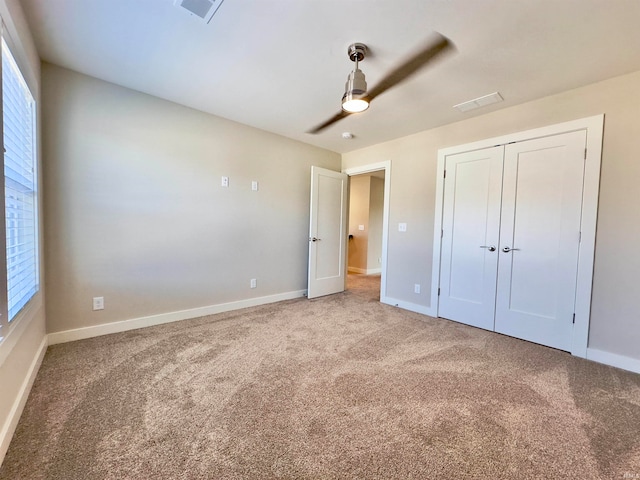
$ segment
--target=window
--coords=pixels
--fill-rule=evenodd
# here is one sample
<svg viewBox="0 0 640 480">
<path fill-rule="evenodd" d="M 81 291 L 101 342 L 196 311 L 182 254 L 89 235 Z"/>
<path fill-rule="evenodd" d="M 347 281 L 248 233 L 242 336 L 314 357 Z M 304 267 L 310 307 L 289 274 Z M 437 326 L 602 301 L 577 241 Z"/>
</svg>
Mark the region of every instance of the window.
<svg viewBox="0 0 640 480">
<path fill-rule="evenodd" d="M 6 326 L 37 292 L 39 288 L 38 256 L 36 152 L 35 131 L 36 107 L 34 99 L 7 44 L 3 37 L 2 42 L 2 105 L 3 117 L 5 212 L 8 316 L 0 326 Z M 0 330 L 0 338 L 6 333 Z"/>
</svg>

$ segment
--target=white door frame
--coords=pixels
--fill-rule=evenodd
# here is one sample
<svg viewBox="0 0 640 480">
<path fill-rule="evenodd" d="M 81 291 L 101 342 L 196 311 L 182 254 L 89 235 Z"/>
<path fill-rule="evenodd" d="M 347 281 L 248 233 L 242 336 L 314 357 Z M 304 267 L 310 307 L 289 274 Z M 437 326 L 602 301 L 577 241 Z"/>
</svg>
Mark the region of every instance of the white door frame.
<svg viewBox="0 0 640 480">
<path fill-rule="evenodd" d="M 381 162 L 343 169 L 342 172 L 350 176 L 358 175 L 384 170 L 385 172 L 383 211 L 382 258 L 381 273 L 380 301 L 387 304 L 386 297 L 387 260 L 388 243 L 390 198 L 391 174 L 391 160 Z"/>
<path fill-rule="evenodd" d="M 586 153 L 581 226 L 581 239 L 578 263 L 575 314 L 575 322 L 572 337 L 571 354 L 586 359 L 588 342 L 593 274 L 597 214 L 604 119 L 604 114 L 594 116 L 544 127 L 442 149 L 438 151 L 436 195 L 436 206 L 434 218 L 434 241 L 432 271 L 431 306 L 437 317 L 438 307 L 438 292 L 440 280 L 441 242 L 445 167 L 446 156 L 515 142 L 582 130 L 587 131 L 587 149 Z"/>
</svg>

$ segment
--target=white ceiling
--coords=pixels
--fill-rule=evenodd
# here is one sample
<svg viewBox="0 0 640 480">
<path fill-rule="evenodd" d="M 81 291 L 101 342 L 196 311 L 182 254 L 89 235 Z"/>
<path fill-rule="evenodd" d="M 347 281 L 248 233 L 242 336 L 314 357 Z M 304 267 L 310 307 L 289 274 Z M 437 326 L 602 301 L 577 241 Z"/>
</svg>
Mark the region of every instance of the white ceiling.
<svg viewBox="0 0 640 480">
<path fill-rule="evenodd" d="M 338 152 L 346 152 L 640 69 L 640 0 L 226 0 L 208 25 L 168 0 L 21 0 L 42 59 L 104 80 L 275 133 Z M 371 87 L 434 30 L 452 39 L 458 51 L 376 98 L 367 112 L 346 118 L 316 136 L 304 132 L 338 112 L 346 78 L 353 65 L 345 53 L 349 44 L 363 41 L 370 49 L 370 54 L 360 65 Z M 506 101 L 463 114 L 451 106 L 496 91 L 501 93 Z M 356 137 L 347 141 L 340 136 L 343 131 L 351 131 Z"/>
</svg>

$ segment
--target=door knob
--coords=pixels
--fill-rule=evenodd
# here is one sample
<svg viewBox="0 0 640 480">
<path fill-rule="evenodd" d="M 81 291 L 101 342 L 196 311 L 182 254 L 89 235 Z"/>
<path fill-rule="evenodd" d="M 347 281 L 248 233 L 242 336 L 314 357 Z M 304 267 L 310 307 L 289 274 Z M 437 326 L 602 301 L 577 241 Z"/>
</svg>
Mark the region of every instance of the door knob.
<svg viewBox="0 0 640 480">
<path fill-rule="evenodd" d="M 309 239 L 313 242 L 320 241 L 321 239 L 314 237 Z"/>
<path fill-rule="evenodd" d="M 506 246 L 501 250 L 505 253 L 509 253 L 511 251 L 518 251 L 521 249 L 517 248 L 511 248 L 507 246 Z"/>
<path fill-rule="evenodd" d="M 494 252 L 496 249 L 496 247 L 492 245 L 490 246 L 480 246 L 480 248 L 485 248 L 489 250 L 490 252 Z"/>
</svg>

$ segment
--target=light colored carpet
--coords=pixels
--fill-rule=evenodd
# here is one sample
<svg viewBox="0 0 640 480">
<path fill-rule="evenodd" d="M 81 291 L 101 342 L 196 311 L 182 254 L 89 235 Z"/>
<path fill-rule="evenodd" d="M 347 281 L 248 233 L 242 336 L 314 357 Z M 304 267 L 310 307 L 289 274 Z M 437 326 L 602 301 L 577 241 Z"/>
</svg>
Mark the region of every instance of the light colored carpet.
<svg viewBox="0 0 640 480">
<path fill-rule="evenodd" d="M 444 320 L 430 318 L 381 304 L 376 300 L 379 277 L 351 276 L 349 292 L 312 300 L 301 299 L 71 343 L 49 347 L 0 474 L 1 480 L 186 479 L 605 479 L 640 478 L 640 376 L 572 357 L 565 353 Z"/>
</svg>

